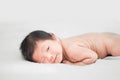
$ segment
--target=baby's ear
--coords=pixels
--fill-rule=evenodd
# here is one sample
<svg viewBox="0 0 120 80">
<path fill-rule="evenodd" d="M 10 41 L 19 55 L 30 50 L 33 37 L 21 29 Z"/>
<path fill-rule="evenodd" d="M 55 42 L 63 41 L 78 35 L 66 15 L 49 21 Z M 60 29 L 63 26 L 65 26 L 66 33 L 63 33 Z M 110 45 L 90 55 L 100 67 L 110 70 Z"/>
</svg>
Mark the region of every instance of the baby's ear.
<svg viewBox="0 0 120 80">
<path fill-rule="evenodd" d="M 56 40 L 57 38 L 57 37 L 54 33 L 50 33 L 50 34 L 52 37 L 52 39 Z"/>
</svg>

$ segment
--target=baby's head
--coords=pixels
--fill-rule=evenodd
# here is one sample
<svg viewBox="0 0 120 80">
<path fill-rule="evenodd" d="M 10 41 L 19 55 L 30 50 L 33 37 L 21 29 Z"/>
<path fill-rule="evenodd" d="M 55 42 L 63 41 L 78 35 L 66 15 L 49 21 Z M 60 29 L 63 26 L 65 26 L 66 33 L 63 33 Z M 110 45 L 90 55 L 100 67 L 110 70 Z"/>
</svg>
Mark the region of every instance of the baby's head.
<svg viewBox="0 0 120 80">
<path fill-rule="evenodd" d="M 59 63 L 61 62 L 63 58 L 62 49 L 61 41 L 56 37 L 58 36 L 56 36 L 52 33 L 44 32 L 46 31 L 37 30 L 35 31 L 34 31 L 27 35 L 23 41 L 22 42 L 20 48 L 22 54 L 25 59 L 29 61 L 41 63 Z"/>
</svg>

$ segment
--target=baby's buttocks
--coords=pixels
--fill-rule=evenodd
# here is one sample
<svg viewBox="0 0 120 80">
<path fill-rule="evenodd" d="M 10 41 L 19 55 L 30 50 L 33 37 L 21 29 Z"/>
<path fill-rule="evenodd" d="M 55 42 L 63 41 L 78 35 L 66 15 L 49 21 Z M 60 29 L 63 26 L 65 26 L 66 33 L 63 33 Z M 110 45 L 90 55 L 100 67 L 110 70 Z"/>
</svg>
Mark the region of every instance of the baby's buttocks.
<svg viewBox="0 0 120 80">
<path fill-rule="evenodd" d="M 109 41 L 108 46 L 109 44 L 108 49 L 109 53 L 113 56 L 120 56 L 120 35 L 116 35 L 118 34 L 114 35 L 116 34 L 113 35 L 110 37 L 111 43 Z"/>
</svg>

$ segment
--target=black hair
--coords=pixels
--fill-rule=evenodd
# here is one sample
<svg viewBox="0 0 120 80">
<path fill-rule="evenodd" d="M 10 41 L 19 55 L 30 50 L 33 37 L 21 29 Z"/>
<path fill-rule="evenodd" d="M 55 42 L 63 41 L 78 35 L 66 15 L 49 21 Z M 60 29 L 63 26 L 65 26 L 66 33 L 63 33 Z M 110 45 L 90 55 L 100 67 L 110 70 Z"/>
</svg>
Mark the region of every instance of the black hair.
<svg viewBox="0 0 120 80">
<path fill-rule="evenodd" d="M 50 33 L 40 30 L 35 30 L 37 31 L 34 31 L 28 34 L 21 43 L 20 48 L 22 54 L 24 58 L 24 59 L 29 61 L 34 62 L 34 60 L 32 58 L 33 53 L 36 46 L 36 41 L 41 40 L 52 39 L 52 37 Z"/>
</svg>

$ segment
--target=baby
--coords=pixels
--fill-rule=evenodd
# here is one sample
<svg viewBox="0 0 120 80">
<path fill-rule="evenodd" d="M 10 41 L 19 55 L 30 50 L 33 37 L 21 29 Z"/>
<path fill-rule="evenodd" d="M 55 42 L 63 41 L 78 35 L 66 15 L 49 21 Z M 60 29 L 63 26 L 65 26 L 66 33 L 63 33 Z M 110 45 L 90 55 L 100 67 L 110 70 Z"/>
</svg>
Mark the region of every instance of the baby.
<svg viewBox="0 0 120 80">
<path fill-rule="evenodd" d="M 44 31 L 38 30 L 36 30 L 27 35 L 21 44 L 20 49 L 25 59 L 29 61 L 41 63 L 63 63 L 67 64 L 82 65 L 86 65 L 90 64 L 95 63 L 97 59 L 102 58 L 104 58 L 109 55 L 114 56 L 120 56 L 120 36 L 119 34 L 111 33 L 87 33 L 82 35 L 69 38 L 65 39 L 60 39 L 55 35 L 53 33 L 49 33 Z"/>
</svg>

